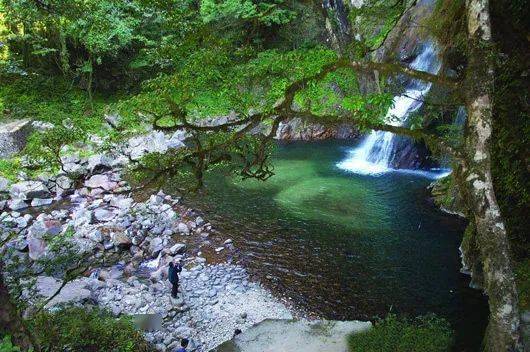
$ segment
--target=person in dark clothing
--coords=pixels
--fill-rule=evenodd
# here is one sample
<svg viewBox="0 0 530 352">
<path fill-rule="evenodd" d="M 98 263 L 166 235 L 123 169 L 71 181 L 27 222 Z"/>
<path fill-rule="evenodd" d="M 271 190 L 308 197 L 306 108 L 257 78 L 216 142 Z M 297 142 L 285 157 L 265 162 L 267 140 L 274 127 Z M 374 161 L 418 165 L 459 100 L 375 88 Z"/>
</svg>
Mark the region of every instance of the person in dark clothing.
<svg viewBox="0 0 530 352">
<path fill-rule="evenodd" d="M 187 352 L 187 348 L 189 343 L 189 340 L 185 338 L 184 337 L 181 341 L 181 346 L 180 348 L 175 351 L 177 352 Z"/>
<path fill-rule="evenodd" d="M 171 294 L 173 298 L 176 298 L 178 293 L 179 279 L 179 278 L 178 274 L 182 271 L 182 267 L 179 263 L 175 264 L 172 262 L 170 262 L 169 265 L 168 275 L 168 279 L 172 285 L 172 290 Z"/>
</svg>

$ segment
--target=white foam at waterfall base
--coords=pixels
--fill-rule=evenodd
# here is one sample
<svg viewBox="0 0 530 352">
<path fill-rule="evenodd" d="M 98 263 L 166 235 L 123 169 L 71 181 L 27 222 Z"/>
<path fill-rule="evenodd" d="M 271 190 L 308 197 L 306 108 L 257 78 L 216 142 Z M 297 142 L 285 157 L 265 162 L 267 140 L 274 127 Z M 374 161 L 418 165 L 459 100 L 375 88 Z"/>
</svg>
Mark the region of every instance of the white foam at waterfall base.
<svg viewBox="0 0 530 352">
<path fill-rule="evenodd" d="M 369 135 L 365 137 L 358 147 L 350 151 L 348 157 L 337 164 L 338 168 L 358 174 L 367 175 L 380 175 L 389 172 L 401 172 L 417 174 L 431 178 L 438 178 L 446 176 L 451 171 L 447 169 L 439 170 L 435 169 L 429 170 L 416 170 L 396 169 L 390 168 L 390 162 L 395 152 L 394 142 L 395 136 L 392 132 L 376 131 L 372 131 Z M 394 97 L 392 106 L 387 113 L 385 120 L 387 124 L 395 126 L 402 126 L 406 121 L 409 115 L 421 107 L 421 99 L 429 90 L 432 84 L 419 81 L 413 81 L 408 90 L 402 95 Z M 441 66 L 436 54 L 434 43 L 428 42 L 421 54 L 417 56 L 410 66 L 414 69 L 432 73 L 437 73 Z"/>
</svg>

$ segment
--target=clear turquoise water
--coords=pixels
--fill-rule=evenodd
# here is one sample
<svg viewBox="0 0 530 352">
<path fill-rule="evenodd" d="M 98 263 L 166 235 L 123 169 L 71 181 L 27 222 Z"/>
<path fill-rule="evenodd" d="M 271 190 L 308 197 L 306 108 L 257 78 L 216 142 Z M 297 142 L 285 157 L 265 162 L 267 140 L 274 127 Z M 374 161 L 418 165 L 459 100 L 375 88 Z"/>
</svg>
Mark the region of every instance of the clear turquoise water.
<svg viewBox="0 0 530 352">
<path fill-rule="evenodd" d="M 429 203 L 425 188 L 432 181 L 418 175 L 391 173 L 377 177 L 357 175 L 342 171 L 335 164 L 345 157 L 353 142 L 328 141 L 308 143 L 300 142 L 279 146 L 274 161 L 276 175 L 265 182 L 252 180 L 242 181 L 234 177 L 218 174 L 209 176 L 207 180 L 207 194 L 191 200 L 221 232 L 232 238 L 240 251 L 235 260 L 240 260 L 273 289 L 292 299 L 297 305 L 322 317 L 332 319 L 370 319 L 386 315 L 389 311 L 412 316 L 433 312 L 446 317 L 457 331 L 457 350 L 478 350 L 487 319 L 486 301 L 480 292 L 468 288 L 468 278 L 460 273 L 459 243 L 466 223 L 458 218 L 442 213 Z"/>
</svg>

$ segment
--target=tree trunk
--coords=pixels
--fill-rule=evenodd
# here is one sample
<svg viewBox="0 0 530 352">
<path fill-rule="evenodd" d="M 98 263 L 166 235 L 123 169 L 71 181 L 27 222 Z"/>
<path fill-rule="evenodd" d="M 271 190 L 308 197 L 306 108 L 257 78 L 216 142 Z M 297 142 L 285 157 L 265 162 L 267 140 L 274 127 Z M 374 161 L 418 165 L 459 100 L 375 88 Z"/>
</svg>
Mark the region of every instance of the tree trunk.
<svg viewBox="0 0 530 352">
<path fill-rule="evenodd" d="M 485 339 L 486 351 L 497 352 L 522 350 L 519 327 L 520 323 L 518 307 L 518 298 L 510 255 L 509 244 L 505 227 L 494 193 L 491 171 L 491 156 L 490 149 L 492 129 L 492 94 L 494 87 L 494 75 L 492 62 L 493 48 L 488 0 L 468 0 L 466 5 L 467 11 L 468 29 L 469 61 L 466 76 L 465 97 L 468 116 L 466 124 L 463 171 L 476 231 L 476 243 L 482 263 L 484 279 L 484 288 L 489 300 L 490 317 Z"/>
</svg>

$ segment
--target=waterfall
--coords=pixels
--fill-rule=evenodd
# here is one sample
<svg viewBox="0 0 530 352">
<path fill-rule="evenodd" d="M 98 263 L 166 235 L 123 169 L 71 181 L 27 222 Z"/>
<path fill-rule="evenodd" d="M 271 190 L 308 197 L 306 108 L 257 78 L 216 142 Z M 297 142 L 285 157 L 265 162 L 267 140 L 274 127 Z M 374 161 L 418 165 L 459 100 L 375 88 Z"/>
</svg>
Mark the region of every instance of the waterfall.
<svg viewBox="0 0 530 352">
<path fill-rule="evenodd" d="M 365 175 L 377 175 L 396 170 L 392 168 L 391 162 L 396 153 L 395 141 L 396 137 L 393 133 L 381 131 L 373 131 L 365 137 L 358 147 L 350 151 L 346 159 L 338 163 L 336 167 L 355 173 Z M 386 123 L 395 126 L 403 126 L 407 121 L 410 114 L 420 108 L 422 104 L 421 100 L 431 88 L 431 83 L 418 80 L 412 80 L 408 85 L 404 94 L 395 97 L 392 106 L 387 113 L 385 119 Z M 439 71 L 441 64 L 437 56 L 437 49 L 433 42 L 429 42 L 425 43 L 421 52 L 413 61 L 410 65 L 410 68 L 435 74 Z M 399 170 L 402 171 L 414 171 L 412 170 Z"/>
</svg>

